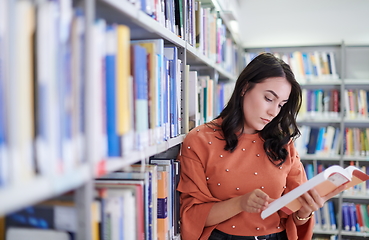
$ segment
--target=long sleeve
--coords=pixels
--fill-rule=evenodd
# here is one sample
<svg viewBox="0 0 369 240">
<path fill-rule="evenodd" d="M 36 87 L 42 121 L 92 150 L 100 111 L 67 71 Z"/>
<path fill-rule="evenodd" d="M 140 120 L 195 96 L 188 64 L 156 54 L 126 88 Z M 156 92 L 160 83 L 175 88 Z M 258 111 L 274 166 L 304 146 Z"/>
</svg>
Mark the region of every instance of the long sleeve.
<svg viewBox="0 0 369 240">
<path fill-rule="evenodd" d="M 203 167 L 196 154 L 191 149 L 191 145 L 189 145 L 189 138 L 186 139 L 183 144 L 181 154 L 179 158 L 181 165 L 181 176 L 178 188 L 181 193 L 181 239 L 186 240 L 190 240 L 207 239 L 211 232 L 216 226 L 205 228 L 205 223 L 210 210 L 215 202 L 221 201 L 218 199 L 213 197 L 207 186 L 205 174 Z"/>
</svg>

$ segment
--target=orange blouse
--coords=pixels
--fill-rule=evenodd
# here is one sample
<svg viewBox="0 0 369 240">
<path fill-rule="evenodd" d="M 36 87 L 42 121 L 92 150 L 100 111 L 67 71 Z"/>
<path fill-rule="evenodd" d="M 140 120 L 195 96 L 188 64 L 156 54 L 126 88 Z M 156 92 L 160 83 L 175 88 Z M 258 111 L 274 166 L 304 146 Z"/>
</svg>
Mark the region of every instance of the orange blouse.
<svg viewBox="0 0 369 240">
<path fill-rule="evenodd" d="M 246 236 L 254 236 L 265 235 L 281 231 L 286 229 L 289 240 L 300 239 L 311 240 L 314 221 L 313 218 L 301 226 L 296 226 L 291 215 L 289 216 L 280 211 L 263 220 L 258 213 L 252 213 L 242 212 L 223 222 L 213 226 L 205 227 L 205 222 L 212 206 L 217 202 L 229 199 L 252 191 L 257 188 L 261 189 L 271 197 L 275 199 L 306 181 L 306 175 L 302 164 L 292 142 L 287 147 L 289 154 L 284 164 L 280 167 L 276 167 L 268 158 L 263 148 L 263 141 L 258 134 L 243 134 L 239 139 L 238 146 L 233 153 L 224 150 L 225 143 L 219 132 L 205 125 L 201 125 L 189 132 L 183 143 L 179 159 L 181 163 L 181 178 L 177 189 L 181 192 L 181 240 L 189 240 L 208 239 L 213 229 L 216 228 L 228 234 Z M 215 121 L 220 123 L 219 119 Z"/>
</svg>

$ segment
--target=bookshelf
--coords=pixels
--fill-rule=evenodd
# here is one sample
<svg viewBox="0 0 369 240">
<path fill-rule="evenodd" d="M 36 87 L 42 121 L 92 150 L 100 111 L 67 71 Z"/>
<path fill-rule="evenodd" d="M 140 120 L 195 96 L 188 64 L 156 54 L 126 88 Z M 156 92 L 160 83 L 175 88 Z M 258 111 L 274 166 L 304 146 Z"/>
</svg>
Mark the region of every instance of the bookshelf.
<svg viewBox="0 0 369 240">
<path fill-rule="evenodd" d="M 361 91 L 366 94 L 369 89 L 369 71 L 367 67 L 369 63 L 369 45 L 348 45 L 343 42 L 339 44 L 325 45 L 258 48 L 246 49 L 246 61 L 250 60 L 255 52 L 268 51 L 279 55 L 284 61 L 289 61 L 297 79 L 300 83 L 303 90 L 303 105 L 298 117 L 298 123 L 302 134 L 296 143 L 297 148 L 309 176 L 309 171 L 313 174 L 318 173 L 320 168 L 336 164 L 343 166 L 354 165 L 364 167 L 364 172 L 369 167 L 367 163 L 368 157 L 365 147 L 355 149 L 353 146 L 361 146 L 361 142 L 369 140 L 358 140 L 352 145 L 353 150 L 348 149 L 349 140 L 347 129 L 365 129 L 369 127 L 369 119 L 367 114 L 368 102 L 364 100 L 358 105 L 357 97 L 349 100 L 347 93 L 349 89 L 354 94 Z M 359 188 L 345 192 L 331 199 L 334 204 L 337 223 L 335 227 L 318 224 L 314 234 L 315 239 L 345 239 L 360 239 L 368 237 L 368 228 L 354 229 L 345 229 L 345 223 L 342 219 L 344 215 L 341 207 L 346 203 L 362 204 L 367 207 L 369 194 L 367 186 L 363 185 Z M 299 68 L 298 64 L 291 59 L 299 57 L 295 52 L 303 53 L 330 52 L 334 53 L 336 72 L 338 76 L 327 76 L 306 78 L 305 76 L 312 76 L 306 73 L 304 68 Z M 313 142 L 311 136 L 313 127 L 317 134 L 322 128 L 328 136 L 328 128 L 336 130 L 339 141 L 336 148 L 318 149 L 318 142 Z M 324 97 L 328 95 L 330 102 L 334 95 L 330 94 L 333 90 L 338 92 L 338 104 L 335 111 L 331 110 L 332 105 L 326 104 L 327 108 L 323 108 L 325 104 Z M 308 101 L 319 102 L 321 106 L 313 105 Z M 326 137 L 324 139 L 332 145 L 333 140 Z M 323 212 L 324 207 L 319 211 Z M 350 112 L 350 102 L 352 107 Z M 361 113 L 358 109 L 362 109 Z"/>
<path fill-rule="evenodd" d="M 0 184 L 0 217 L 43 201 L 59 197 L 67 193 L 72 193 L 77 215 L 76 240 L 96 239 L 91 224 L 94 218 L 91 208 L 94 202 L 95 179 L 138 162 L 147 162 L 151 156 L 175 149 L 181 144 L 189 128 L 188 123 L 189 119 L 187 102 L 192 98 L 199 97 L 193 93 L 185 94 L 189 71 L 195 71 L 199 76 L 206 75 L 213 80 L 213 117 L 219 107 L 216 102 L 218 82 L 235 81 L 239 70 L 237 52 L 240 48 L 232 35 L 222 24 L 224 42 L 223 46 L 216 46 L 215 51 L 200 49 L 190 37 L 194 39 L 195 30 L 181 36 L 166 25 L 165 14 L 161 12 L 156 14 L 157 19 L 140 9 L 141 1 L 94 0 L 72 1 L 63 1 L 62 13 L 58 9 L 57 2 L 18 0 L 6 0 L 0 2 L 0 95 L 7 100 L 0 99 L 0 119 L 1 131 L 8 129 L 5 136 L 1 135 Z M 101 62 L 106 52 L 104 42 L 108 38 L 100 32 L 104 27 L 112 24 L 128 26 L 130 40 L 162 39 L 164 46 L 175 46 L 178 51 L 180 81 L 179 106 L 177 110 L 182 123 L 178 128 L 178 133 L 165 139 L 160 127 L 152 129 L 163 138 L 157 142 L 153 136 L 146 145 L 130 148 L 118 156 L 109 156 L 106 152 L 108 147 L 105 141 L 107 137 L 102 125 L 106 119 L 102 117 L 106 110 L 101 103 L 104 98 L 101 71 L 108 71 Z M 33 133 L 26 139 L 33 150 L 28 151 L 20 145 L 21 139 L 17 137 L 25 123 L 28 131 Z M 193 19 L 189 20 L 188 5 L 196 1 L 182 1 L 184 19 L 182 28 L 187 29 L 187 24 L 194 24 Z M 32 100 L 15 97 L 20 95 L 18 87 L 21 80 L 33 85 L 25 90 Z M 20 67 L 18 61 L 23 59 L 21 54 L 16 54 L 21 49 L 31 57 Z M 214 25 L 219 16 L 213 11 L 214 7 L 206 5 L 208 13 L 214 16 Z M 29 20 L 28 32 L 20 32 L 21 23 Z M 18 104 L 24 107 L 27 117 L 18 111 Z M 19 67 L 27 68 L 30 74 L 20 75 L 23 71 Z M 156 7 L 153 1 L 146 0 L 147 6 Z M 28 178 L 23 179 L 19 177 L 24 170 Z M 70 120 L 74 132 L 66 128 Z M 219 55 L 220 48 L 227 56 Z M 8 156 L 11 161 L 4 160 L 3 156 Z M 16 159 L 15 165 L 8 165 Z M 14 41 L 22 38 L 23 42 Z M 44 95 L 40 95 L 42 91 L 46 91 Z M 51 35 L 46 34 L 52 29 Z M 18 151 L 23 154 L 18 157 Z M 131 59 L 124 59 L 127 63 Z"/>
</svg>

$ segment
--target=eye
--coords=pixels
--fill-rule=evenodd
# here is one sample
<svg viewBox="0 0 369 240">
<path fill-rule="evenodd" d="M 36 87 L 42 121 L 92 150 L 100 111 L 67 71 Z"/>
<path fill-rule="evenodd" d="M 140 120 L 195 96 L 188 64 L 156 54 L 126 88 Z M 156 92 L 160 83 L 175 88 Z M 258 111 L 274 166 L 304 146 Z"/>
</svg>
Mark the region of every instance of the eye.
<svg viewBox="0 0 369 240">
<path fill-rule="evenodd" d="M 279 108 L 282 108 L 286 103 L 285 101 L 284 104 L 279 104 Z"/>
<path fill-rule="evenodd" d="M 265 100 L 269 102 L 273 102 L 271 101 L 273 100 L 265 96 Z"/>
</svg>

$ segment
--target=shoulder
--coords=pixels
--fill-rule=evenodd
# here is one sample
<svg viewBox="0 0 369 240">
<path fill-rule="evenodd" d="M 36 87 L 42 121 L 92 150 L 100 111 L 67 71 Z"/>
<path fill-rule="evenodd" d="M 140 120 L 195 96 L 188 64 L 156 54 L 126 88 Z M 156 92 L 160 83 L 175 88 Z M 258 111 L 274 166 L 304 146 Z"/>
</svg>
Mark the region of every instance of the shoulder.
<svg viewBox="0 0 369 240">
<path fill-rule="evenodd" d="M 191 130 L 186 136 L 183 142 L 183 146 L 187 146 L 189 145 L 193 147 L 198 146 L 196 147 L 201 147 L 207 142 L 211 141 L 212 137 L 213 139 L 216 133 L 215 131 L 205 124 L 203 124 Z"/>
<path fill-rule="evenodd" d="M 188 141 L 205 140 L 209 138 L 217 137 L 221 137 L 221 131 L 217 126 L 216 124 L 220 124 L 221 121 L 219 120 L 215 120 L 212 122 L 203 124 L 198 126 L 194 128 L 187 134 L 185 139 L 184 142 Z"/>
<path fill-rule="evenodd" d="M 183 142 L 182 147 L 183 151 L 192 150 L 190 151 L 205 153 L 207 152 L 210 145 L 213 147 L 215 146 L 219 146 L 219 148 L 223 149 L 224 147 L 224 141 L 221 132 L 219 128 L 216 128 L 216 125 L 215 125 L 207 123 L 199 126 L 191 130 L 186 136 Z"/>
</svg>

